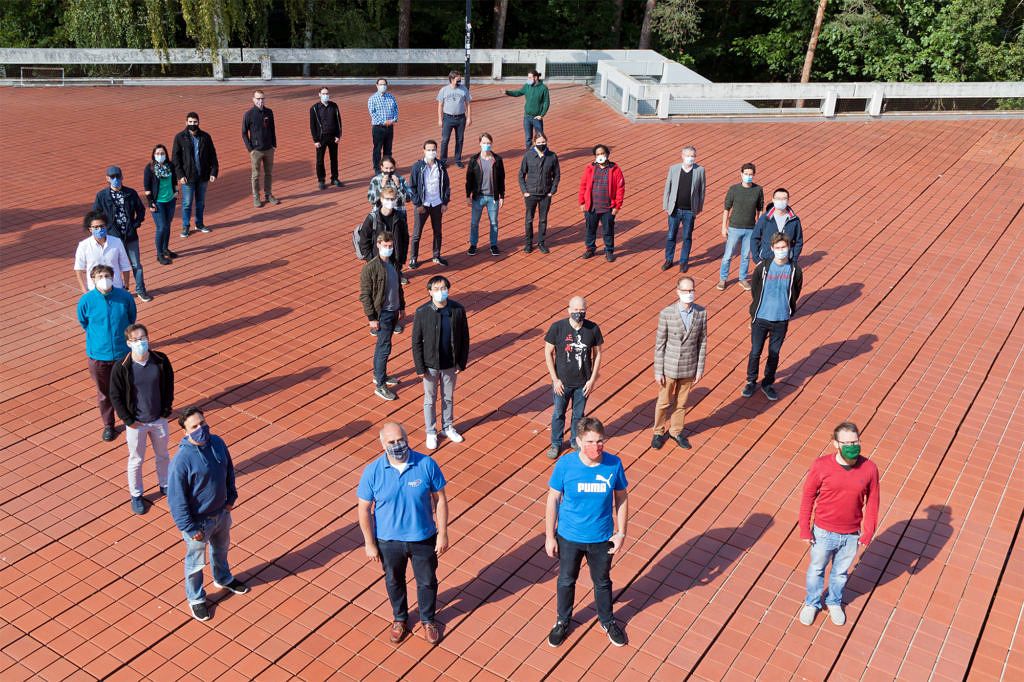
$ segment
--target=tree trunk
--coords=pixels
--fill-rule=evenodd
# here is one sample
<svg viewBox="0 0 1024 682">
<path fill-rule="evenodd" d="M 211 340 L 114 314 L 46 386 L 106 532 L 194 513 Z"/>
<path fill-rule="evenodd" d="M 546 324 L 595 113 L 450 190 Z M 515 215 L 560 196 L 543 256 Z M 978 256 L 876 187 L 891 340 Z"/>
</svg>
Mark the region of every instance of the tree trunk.
<svg viewBox="0 0 1024 682">
<path fill-rule="evenodd" d="M 398 49 L 409 49 L 409 38 L 411 19 L 411 0 L 400 0 L 400 11 L 398 27 Z M 398 64 L 397 74 L 400 76 L 408 76 L 408 64 L 403 61 Z"/>
<path fill-rule="evenodd" d="M 650 49 L 651 39 L 651 31 L 652 15 L 656 4 L 656 0 L 647 0 L 638 48 L 641 49 Z"/>
<path fill-rule="evenodd" d="M 611 31 L 612 32 L 611 43 L 613 48 L 618 49 L 621 45 L 621 28 L 623 8 L 623 0 L 615 0 L 615 15 Z"/>
<path fill-rule="evenodd" d="M 508 8 L 508 0 L 495 0 L 495 7 L 496 21 L 494 47 L 496 49 L 502 49 Z"/>
<path fill-rule="evenodd" d="M 809 78 L 812 66 L 813 59 L 827 3 L 827 0 L 820 0 L 818 7 L 801 75 L 800 82 L 805 83 L 809 82 Z M 796 104 L 797 109 L 803 107 L 804 103 L 804 99 L 797 99 Z"/>
<path fill-rule="evenodd" d="M 312 41 L 314 14 L 314 0 L 307 0 L 306 9 L 306 18 L 304 32 L 304 46 L 307 50 L 312 48 Z M 304 78 L 309 78 L 311 74 L 311 65 L 308 63 L 304 63 L 302 69 L 302 74 Z"/>
</svg>

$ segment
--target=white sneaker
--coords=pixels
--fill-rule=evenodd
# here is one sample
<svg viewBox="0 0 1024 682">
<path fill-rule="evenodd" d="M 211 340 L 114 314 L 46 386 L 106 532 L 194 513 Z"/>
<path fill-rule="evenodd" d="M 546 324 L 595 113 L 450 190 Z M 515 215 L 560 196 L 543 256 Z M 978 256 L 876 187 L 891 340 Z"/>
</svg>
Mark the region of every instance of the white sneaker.
<svg viewBox="0 0 1024 682">
<path fill-rule="evenodd" d="M 453 442 L 459 443 L 465 440 L 463 436 L 459 434 L 453 426 L 444 429 L 444 434 L 446 438 Z"/>
<path fill-rule="evenodd" d="M 437 448 L 438 443 L 437 434 L 426 434 L 426 448 L 432 450 Z"/>
<path fill-rule="evenodd" d="M 841 605 L 829 605 L 828 608 L 832 623 L 838 626 L 844 625 L 846 621 L 846 617 Z"/>
<path fill-rule="evenodd" d="M 811 626 L 813 623 L 818 609 L 816 607 L 804 604 L 799 614 L 799 619 L 800 623 L 806 626 Z"/>
</svg>

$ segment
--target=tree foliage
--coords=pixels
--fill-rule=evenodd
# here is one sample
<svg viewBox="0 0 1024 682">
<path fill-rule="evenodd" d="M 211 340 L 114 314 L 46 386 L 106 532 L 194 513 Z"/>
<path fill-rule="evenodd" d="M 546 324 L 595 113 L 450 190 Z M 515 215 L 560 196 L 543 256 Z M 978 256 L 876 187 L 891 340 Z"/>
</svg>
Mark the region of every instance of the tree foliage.
<svg viewBox="0 0 1024 682">
<path fill-rule="evenodd" d="M 672 56 L 682 63 L 693 66 L 695 62 L 694 56 L 684 49 L 700 35 L 701 10 L 696 0 L 660 0 L 652 12 L 652 27 L 662 44 Z"/>
</svg>

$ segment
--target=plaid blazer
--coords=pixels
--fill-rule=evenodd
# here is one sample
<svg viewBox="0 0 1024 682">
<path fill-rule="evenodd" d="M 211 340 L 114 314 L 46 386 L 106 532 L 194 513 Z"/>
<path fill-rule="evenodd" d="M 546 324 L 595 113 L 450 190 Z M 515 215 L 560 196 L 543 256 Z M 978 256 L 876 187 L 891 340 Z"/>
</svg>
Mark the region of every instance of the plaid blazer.
<svg viewBox="0 0 1024 682">
<path fill-rule="evenodd" d="M 696 304 L 690 304 L 694 314 L 689 331 L 685 327 L 680 316 L 678 303 L 674 303 L 661 311 L 659 318 L 654 355 L 654 373 L 658 376 L 664 376 L 675 379 L 690 378 L 703 373 L 705 363 L 707 334 L 706 309 Z"/>
</svg>

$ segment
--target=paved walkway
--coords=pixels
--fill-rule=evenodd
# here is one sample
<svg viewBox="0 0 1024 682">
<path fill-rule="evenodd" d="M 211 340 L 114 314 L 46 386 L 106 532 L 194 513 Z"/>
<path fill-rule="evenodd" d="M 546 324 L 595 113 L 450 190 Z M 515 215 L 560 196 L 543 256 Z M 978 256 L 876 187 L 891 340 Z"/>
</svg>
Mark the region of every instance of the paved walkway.
<svg viewBox="0 0 1024 682">
<path fill-rule="evenodd" d="M 397 336 L 391 369 L 402 382 L 396 403 L 374 398 L 370 377 L 372 343 L 357 298 L 358 267 L 349 236 L 365 215 L 370 149 L 365 88 L 333 89 L 343 112 L 342 190 L 317 191 L 307 123 L 313 88 L 266 87 L 280 129 L 275 188 L 282 205 L 253 209 L 239 121 L 250 102 L 250 87 L 5 89 L 0 130 L 0 252 L 5 286 L 0 361 L 0 679 L 229 679 L 641 679 L 1024 680 L 1024 584 L 1022 436 L 1024 377 L 1024 120 L 631 125 L 579 86 L 554 86 L 546 128 L 562 162 L 563 184 L 553 204 L 549 255 L 520 253 L 523 204 L 513 195 L 501 213 L 501 256 L 467 256 L 468 208 L 457 199 L 445 217 L 446 269 L 427 263 L 407 288 L 411 312 L 436 271 L 452 278 L 452 297 L 467 306 L 472 337 L 471 362 L 456 391 L 457 423 L 467 440 L 433 452 L 449 480 L 452 548 L 440 561 L 442 644 L 430 649 L 419 629 L 398 648 L 387 644 L 389 612 L 381 576 L 363 555 L 355 511 L 358 474 L 379 451 L 376 430 L 388 418 L 407 424 L 413 447 L 423 448 L 421 401 L 405 334 Z M 214 592 L 213 620 L 196 623 L 183 607 L 182 546 L 147 461 L 148 514 L 132 516 L 125 487 L 125 437 L 103 444 L 74 308 L 79 295 L 71 268 L 82 217 L 112 163 L 136 189 L 153 143 L 170 144 L 191 109 L 215 138 L 222 172 L 208 194 L 210 234 L 179 240 L 180 215 L 172 228 L 173 267 L 154 261 L 151 220 L 142 229 L 147 286 L 155 301 L 138 305 L 154 345 L 170 354 L 177 374 L 177 407 L 198 401 L 232 451 L 240 489 L 230 557 L 234 571 L 254 588 L 244 597 Z M 612 569 L 616 606 L 630 645 L 613 648 L 595 621 L 588 576 L 581 576 L 574 628 L 560 649 L 549 648 L 556 566 L 542 551 L 550 392 L 542 362 L 542 336 L 573 294 L 583 294 L 606 336 L 605 363 L 589 411 L 609 426 L 608 450 L 623 456 L 630 484 L 630 537 Z M 787 187 L 806 230 L 804 295 L 782 352 L 778 403 L 739 396 L 749 344 L 746 294 L 735 283 L 718 293 L 720 206 L 745 161 L 755 161 L 761 185 Z M 860 423 L 867 452 L 880 468 L 882 497 L 879 533 L 851 572 L 847 626 L 797 623 L 807 557 L 796 526 L 801 480 L 837 422 Z M 706 209 L 697 222 L 692 270 L 711 323 L 706 374 L 691 396 L 688 419 L 694 450 L 649 450 L 654 396 L 651 349 L 658 310 L 670 302 L 677 273 L 659 271 L 666 223 L 660 199 L 666 169 L 690 142 L 710 177 Z M 626 176 L 627 198 L 617 226 L 617 261 L 580 260 L 583 233 L 574 194 L 593 143 L 609 143 Z M 474 115 L 466 149 L 487 129 L 513 173 L 520 159 L 522 100 L 498 96 L 498 85 L 474 84 Z M 395 87 L 401 110 L 395 152 L 404 175 L 426 137 L 439 137 L 433 87 Z M 453 168 L 453 196 L 459 196 L 463 173 Z"/>
</svg>

